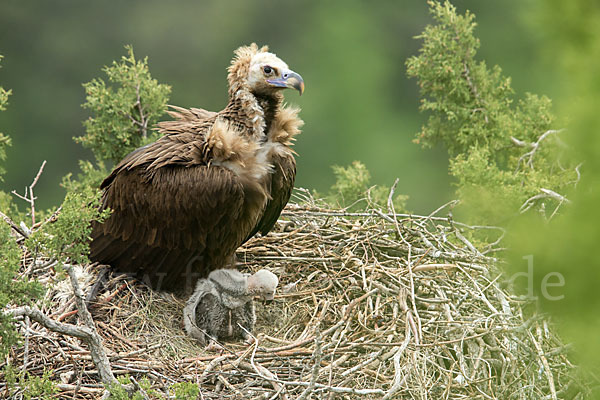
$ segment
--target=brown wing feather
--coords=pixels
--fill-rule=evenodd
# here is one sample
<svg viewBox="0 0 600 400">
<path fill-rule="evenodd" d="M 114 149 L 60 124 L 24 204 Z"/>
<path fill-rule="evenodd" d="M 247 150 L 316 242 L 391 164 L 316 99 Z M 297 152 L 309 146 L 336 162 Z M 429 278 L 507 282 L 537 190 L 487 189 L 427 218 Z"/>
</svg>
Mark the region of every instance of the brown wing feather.
<svg viewBox="0 0 600 400">
<path fill-rule="evenodd" d="M 295 177 L 295 161 L 290 146 L 302 123 L 297 117 L 298 109 L 281 107 L 272 123 L 265 148 L 269 150 L 266 161 L 257 156 L 261 146 L 255 141 L 248 139 L 244 132 L 253 129 L 253 124 L 240 117 L 242 104 L 232 103 L 219 114 L 200 109 L 185 109 L 171 106 L 170 114 L 175 120 L 158 123 L 160 132 L 165 135 L 157 141 L 132 152 L 120 162 L 102 184 L 103 193 L 103 207 L 113 209 L 112 215 L 103 223 L 93 226 L 90 260 L 109 264 L 119 271 L 132 274 L 152 285 L 153 289 L 166 290 L 191 289 L 198 278 L 207 276 L 209 271 L 229 265 L 236 248 L 260 230 L 265 235 L 271 230 L 290 197 Z M 273 167 L 270 174 L 268 164 Z"/>
<path fill-rule="evenodd" d="M 215 117 L 218 113 L 199 108 L 192 108 L 188 109 L 172 105 L 168 105 L 169 109 L 167 113 L 176 120 L 181 121 L 193 122 L 193 123 L 208 119 Z M 163 123 L 159 123 L 163 125 L 166 123 L 162 122 Z M 167 123 L 173 121 L 167 121 Z"/>
<path fill-rule="evenodd" d="M 265 235 L 274 227 L 280 215 L 290 198 L 293 189 L 296 172 L 295 158 L 290 153 L 284 156 L 278 155 L 273 156 L 271 160 L 273 167 L 273 172 L 271 177 L 269 190 L 270 196 L 262 216 L 258 223 L 246 240 L 248 240 L 258 232 Z"/>
<path fill-rule="evenodd" d="M 203 120 L 182 119 L 161 124 L 161 130 L 169 130 L 170 134 L 129 154 L 103 182 L 103 206 L 113 209 L 111 216 L 102 224 L 96 224 L 93 228 L 90 255 L 91 260 L 109 264 L 118 271 L 132 274 L 149 283 L 157 290 L 170 290 L 191 287 L 197 278 L 206 276 L 212 270 L 229 264 L 235 251 L 255 225 L 266 198 L 264 187 L 244 179 L 227 168 L 210 164 L 212 151 L 205 139 L 215 122 L 214 117 Z"/>
<path fill-rule="evenodd" d="M 93 231 L 90 258 L 111 265 L 119 271 L 133 274 L 144 280 L 149 280 L 154 289 L 171 289 L 183 279 L 188 279 L 191 286 L 198 277 L 207 275 L 210 270 L 228 263 L 231 256 L 243 239 L 243 225 L 245 216 L 242 212 L 246 193 L 242 184 L 232 172 L 222 167 L 197 166 L 188 168 L 175 166 L 157 169 L 150 177 L 140 168 L 121 171 L 106 189 L 104 203 L 114 211 L 104 224 L 95 226 Z M 169 279 L 157 287 L 162 275 Z M 202 256 L 197 260 L 193 260 L 197 256 Z"/>
</svg>

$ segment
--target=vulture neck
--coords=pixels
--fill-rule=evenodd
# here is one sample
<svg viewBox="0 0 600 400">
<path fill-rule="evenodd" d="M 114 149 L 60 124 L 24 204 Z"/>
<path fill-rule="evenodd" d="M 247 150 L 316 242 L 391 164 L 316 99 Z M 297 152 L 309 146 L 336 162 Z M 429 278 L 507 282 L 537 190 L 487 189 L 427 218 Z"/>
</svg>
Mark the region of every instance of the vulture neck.
<svg viewBox="0 0 600 400">
<path fill-rule="evenodd" d="M 283 101 L 283 96 L 279 91 L 266 94 L 256 94 L 247 89 L 243 88 L 235 92 L 231 97 L 225 111 L 234 121 L 251 129 L 249 134 L 259 141 L 266 141 L 267 137 L 266 133 L 268 132 L 275 117 Z"/>
<path fill-rule="evenodd" d="M 272 95 L 264 96 L 255 95 L 258 105 L 263 109 L 265 125 L 264 132 L 266 140 L 266 133 L 268 133 L 271 127 L 271 124 L 275 118 L 277 113 L 280 108 L 283 101 L 283 95 L 279 92 L 274 92 Z"/>
</svg>

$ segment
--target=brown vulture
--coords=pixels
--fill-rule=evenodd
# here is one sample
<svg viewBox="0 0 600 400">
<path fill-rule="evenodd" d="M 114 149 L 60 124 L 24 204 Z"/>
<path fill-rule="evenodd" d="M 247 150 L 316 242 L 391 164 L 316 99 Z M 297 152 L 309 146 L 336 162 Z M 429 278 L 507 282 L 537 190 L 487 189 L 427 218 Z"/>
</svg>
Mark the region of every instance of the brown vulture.
<svg viewBox="0 0 600 400">
<path fill-rule="evenodd" d="M 112 215 L 104 222 L 93 226 L 90 259 L 111 266 L 117 271 L 134 275 L 149 284 L 154 290 L 190 291 L 197 279 L 206 277 L 213 270 L 231 265 L 237 248 L 258 232 L 266 234 L 272 229 L 291 194 L 296 172 L 294 154 L 290 147 L 303 122 L 298 117 L 299 108 L 284 106 L 282 89 L 293 88 L 302 93 L 305 87 L 301 76 L 288 68 L 287 64 L 263 47 L 252 45 L 238 48 L 228 70 L 229 102 L 222 111 L 215 113 L 200 109 L 173 107 L 169 113 L 175 120 L 158 123 L 159 131 L 163 136 L 157 141 L 135 150 L 123 159 L 101 185 L 103 190 L 102 207 L 112 209 Z"/>
</svg>

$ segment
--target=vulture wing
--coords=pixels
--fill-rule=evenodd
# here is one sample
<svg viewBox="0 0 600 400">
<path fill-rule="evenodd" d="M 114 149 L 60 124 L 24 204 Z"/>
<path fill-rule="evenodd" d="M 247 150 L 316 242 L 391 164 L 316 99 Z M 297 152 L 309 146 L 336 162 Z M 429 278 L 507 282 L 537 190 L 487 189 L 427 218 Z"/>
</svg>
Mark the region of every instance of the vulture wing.
<svg viewBox="0 0 600 400">
<path fill-rule="evenodd" d="M 159 124 L 165 135 L 157 141 L 134 151 L 127 156 L 102 183 L 104 208 L 111 208 L 113 212 L 106 222 L 93 226 L 90 259 L 111 265 L 116 270 L 134 275 L 159 290 L 171 290 L 184 287 L 190 288 L 199 277 L 204 277 L 212 270 L 230 263 L 235 250 L 243 241 L 258 219 L 266 197 L 257 183 L 249 181 L 229 168 L 210 164 L 223 157 L 223 148 L 233 148 L 232 154 L 242 157 L 244 148 L 237 136 L 227 136 L 227 130 L 213 116 L 206 119 L 192 118 L 190 114 L 202 114 L 206 112 L 176 109 L 182 119 Z M 221 147 L 216 148 L 213 142 L 218 142 Z M 232 138 L 235 143 L 226 142 Z"/>
<path fill-rule="evenodd" d="M 271 162 L 273 166 L 273 172 L 271 176 L 269 192 L 270 196 L 262 216 L 258 223 L 245 241 L 249 240 L 258 232 L 264 235 L 271 231 L 291 196 L 296 173 L 296 166 L 294 157 L 289 153 L 284 155 L 276 155 L 271 158 Z"/>
<path fill-rule="evenodd" d="M 180 121 L 193 122 L 191 123 L 198 122 L 215 117 L 218 113 L 199 108 L 192 108 L 188 109 L 172 105 L 169 105 L 170 110 L 167 111 L 168 114 L 176 120 Z M 162 123 L 163 125 L 166 123 Z"/>
</svg>

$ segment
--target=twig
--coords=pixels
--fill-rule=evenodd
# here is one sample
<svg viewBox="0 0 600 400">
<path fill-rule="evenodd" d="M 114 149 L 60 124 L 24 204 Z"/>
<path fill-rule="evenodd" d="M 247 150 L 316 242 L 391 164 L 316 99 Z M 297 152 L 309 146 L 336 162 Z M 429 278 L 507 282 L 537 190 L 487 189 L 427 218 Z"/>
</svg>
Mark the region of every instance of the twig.
<svg viewBox="0 0 600 400">
<path fill-rule="evenodd" d="M 222 383 L 230 390 L 234 393 L 235 393 L 238 398 L 244 398 L 244 395 L 221 374 L 219 374 L 218 376 L 217 374 L 217 379 Z"/>
<path fill-rule="evenodd" d="M 391 188 L 390 189 L 387 201 L 388 211 L 388 213 L 393 213 L 395 214 L 393 202 L 393 198 L 397 185 L 399 182 L 399 178 L 396 178 Z"/>
<path fill-rule="evenodd" d="M 381 389 L 359 389 L 347 387 L 331 386 L 318 383 L 315 383 L 314 388 L 321 389 L 336 393 L 347 393 L 357 395 L 363 395 L 384 394 L 385 392 Z M 301 386 L 306 387 L 311 385 L 307 382 L 296 381 L 277 381 L 277 382 L 287 386 Z"/>
<path fill-rule="evenodd" d="M 36 197 L 34 196 L 33 189 L 37 183 L 43 171 L 44 167 L 46 163 L 46 160 L 44 160 L 39 169 L 33 181 L 29 187 L 25 191 L 24 195 L 20 195 L 14 190 L 11 192 L 16 196 L 26 201 L 30 204 L 32 222 L 31 226 L 33 227 L 35 224 L 35 203 Z"/>
<path fill-rule="evenodd" d="M 407 324 L 412 331 L 415 337 L 415 341 L 418 346 L 421 342 L 419 335 L 419 330 L 412 314 L 412 310 L 408 308 L 407 301 L 407 291 L 403 287 L 398 295 L 398 302 L 400 309 L 404 312 L 406 316 Z"/>
<path fill-rule="evenodd" d="M 317 381 L 319 374 L 320 366 L 322 358 L 322 348 L 321 344 L 322 342 L 320 333 L 317 331 L 315 339 L 315 349 L 313 355 L 314 364 L 309 385 L 301 394 L 296 400 L 303 400 L 307 398 L 314 391 Z"/>
<path fill-rule="evenodd" d="M 428 218 L 432 217 L 436 215 L 442 210 L 446 208 L 450 208 L 451 209 L 457 205 L 460 201 L 455 199 L 448 202 L 439 207 L 435 210 L 429 214 Z"/>
<path fill-rule="evenodd" d="M 107 356 L 100 336 L 97 331 L 92 317 L 85 304 L 84 296 L 79 284 L 75 271 L 73 267 L 65 265 L 65 269 L 69 275 L 74 292 L 76 302 L 79 312 L 78 314 L 87 328 L 89 333 L 84 339 L 89 346 L 92 359 L 98 370 L 102 382 L 106 384 L 111 384 L 118 383 L 112 372 L 109 360 Z"/>
<path fill-rule="evenodd" d="M 132 351 L 128 353 L 115 355 L 109 357 L 110 361 L 117 361 L 123 359 L 130 358 L 130 357 L 154 350 L 160 348 L 164 346 L 161 342 L 156 344 L 145 348 L 141 348 L 134 351 Z"/>
<path fill-rule="evenodd" d="M 129 378 L 134 387 L 144 400 L 150 400 L 150 398 L 145 391 L 139 384 L 136 379 L 132 376 L 129 377 Z"/>
<path fill-rule="evenodd" d="M 400 363 L 400 360 L 410 341 L 411 333 L 410 335 L 411 330 L 407 328 L 405 331 L 405 339 L 402 344 L 402 345 L 398 347 L 393 357 L 394 371 L 394 377 L 393 384 L 385 395 L 381 400 L 386 400 L 391 398 L 400 388 L 404 382 L 406 378 L 406 376 L 403 380 L 401 376 L 402 370 Z"/>
<path fill-rule="evenodd" d="M 138 109 L 140 116 L 141 122 L 136 121 L 140 126 L 142 130 L 142 136 L 145 140 L 147 137 L 147 127 L 148 121 L 145 117 L 144 115 L 144 111 L 142 106 L 140 92 L 140 85 L 139 81 L 136 85 L 136 93 L 137 99 L 135 105 Z"/>
<path fill-rule="evenodd" d="M 531 147 L 531 150 L 520 157 L 517 164 L 516 173 L 519 169 L 522 162 L 530 168 L 530 169 L 534 169 L 533 162 L 533 158 L 540 146 L 541 142 L 547 138 L 551 135 L 557 135 L 565 130 L 563 129 L 558 130 L 549 130 L 545 132 L 540 136 L 536 142 L 530 143 L 525 142 L 515 138 L 511 136 L 511 140 L 519 147 L 524 147 L 528 146 Z"/>
<path fill-rule="evenodd" d="M 24 238 L 28 238 L 29 234 L 22 229 L 16 224 L 12 221 L 12 219 L 2 212 L 0 210 L 0 215 L 2 218 L 10 227 Z"/>
<path fill-rule="evenodd" d="M 258 341 L 254 342 L 254 347 L 250 361 L 250 365 L 253 371 L 257 372 L 257 375 L 270 382 L 273 388 L 276 392 L 280 392 L 284 389 L 280 385 L 276 374 L 272 373 L 271 371 L 254 360 L 256 351 L 258 348 Z M 284 392 L 281 397 L 284 399 L 288 399 Z M 241 362 L 240 366 L 246 365 L 249 363 Z"/>
<path fill-rule="evenodd" d="M 199 379 L 200 383 L 204 382 L 208 376 L 217 365 L 223 361 L 227 360 L 227 359 L 233 357 L 229 354 L 225 354 L 227 355 L 222 355 L 215 358 L 207 365 Z"/>
<path fill-rule="evenodd" d="M 419 265 L 417 266 L 412 268 L 413 272 L 419 272 L 437 270 L 448 270 L 453 269 L 459 267 L 455 264 L 438 264 L 435 263 L 431 264 Z"/>
<path fill-rule="evenodd" d="M 29 338 L 30 334 L 29 330 L 30 324 L 30 318 L 27 316 L 25 316 L 25 332 L 24 337 L 25 335 L 24 346 L 23 365 L 23 369 L 27 368 L 29 353 Z"/>
<path fill-rule="evenodd" d="M 547 195 L 547 196 L 555 199 L 560 202 L 570 203 L 570 199 L 569 201 L 567 198 L 552 190 L 543 188 L 540 188 L 540 192 L 541 191 Z"/>
<path fill-rule="evenodd" d="M 62 210 L 62 205 L 61 204 L 45 221 L 41 222 L 38 222 L 32 226 L 32 230 L 37 229 L 42 226 L 48 223 L 51 223 L 56 221 Z"/>
<path fill-rule="evenodd" d="M 527 199 L 519 209 L 520 213 L 522 214 L 529 210 L 535 203 L 535 201 L 541 199 L 546 198 L 550 198 L 558 201 L 559 203 L 558 207 L 564 203 L 570 203 L 570 201 L 564 196 L 550 189 L 540 188 L 541 193 L 533 196 Z M 556 209 L 552 215 L 552 216 L 556 213 Z"/>
<path fill-rule="evenodd" d="M 371 355 L 365 360 L 359 363 L 351 368 L 344 371 L 340 374 L 343 377 L 345 377 L 365 368 L 376 361 L 381 354 L 382 354 L 385 349 L 383 346 L 379 351 L 375 352 Z"/>
<path fill-rule="evenodd" d="M 76 391 L 76 390 L 82 393 L 89 394 L 100 394 L 105 392 L 105 389 L 101 388 L 81 386 L 78 387 L 78 386 L 70 384 L 59 383 L 55 385 L 59 390 L 64 391 Z"/>
<path fill-rule="evenodd" d="M 528 332 L 530 339 L 534 345 L 543 368 L 543 371 L 548 381 L 548 385 L 550 390 L 552 400 L 557 400 L 557 396 L 553 374 L 547 359 L 544 354 L 544 351 L 538 342 L 530 331 L 528 329 L 527 333 Z M 536 327 L 536 332 L 539 338 L 541 336 L 541 330 L 538 323 Z"/>
<path fill-rule="evenodd" d="M 581 174 L 580 169 L 583 164 L 582 162 L 575 167 L 575 171 L 577 176 L 576 180 L 573 183 L 575 188 L 578 184 L 581 178 Z"/>
</svg>

